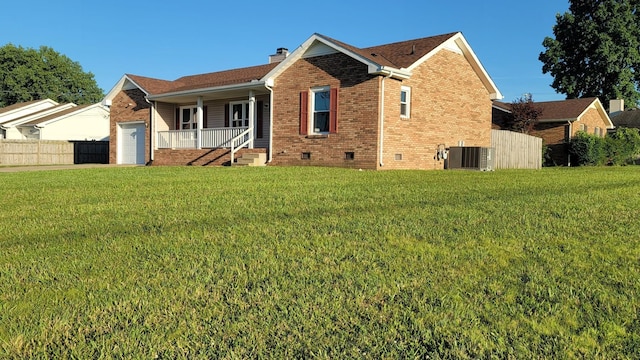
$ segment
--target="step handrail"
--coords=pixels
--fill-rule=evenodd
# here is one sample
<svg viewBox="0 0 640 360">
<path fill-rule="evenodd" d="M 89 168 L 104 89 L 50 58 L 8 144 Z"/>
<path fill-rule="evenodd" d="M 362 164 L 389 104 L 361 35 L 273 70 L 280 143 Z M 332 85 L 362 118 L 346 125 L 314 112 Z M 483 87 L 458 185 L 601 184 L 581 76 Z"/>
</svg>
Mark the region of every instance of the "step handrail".
<svg viewBox="0 0 640 360">
<path fill-rule="evenodd" d="M 231 160 L 230 165 L 233 165 L 235 159 L 234 158 L 236 152 L 240 149 L 248 145 L 252 140 L 252 136 L 251 136 L 253 128 L 251 126 L 231 140 L 231 150 L 230 152 L 231 156 Z M 249 135 L 247 140 L 238 146 L 235 146 L 236 141 L 240 140 L 243 137 L 247 135 Z"/>
</svg>

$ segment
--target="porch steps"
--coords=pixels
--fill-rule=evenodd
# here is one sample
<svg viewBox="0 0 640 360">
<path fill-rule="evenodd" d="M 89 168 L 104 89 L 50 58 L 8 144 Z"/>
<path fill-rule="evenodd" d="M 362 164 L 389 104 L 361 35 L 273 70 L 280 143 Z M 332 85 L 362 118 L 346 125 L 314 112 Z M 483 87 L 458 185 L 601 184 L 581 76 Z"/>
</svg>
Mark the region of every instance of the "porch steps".
<svg viewBox="0 0 640 360">
<path fill-rule="evenodd" d="M 246 153 L 239 157 L 233 165 L 236 166 L 266 166 L 267 154 L 265 153 Z"/>
</svg>

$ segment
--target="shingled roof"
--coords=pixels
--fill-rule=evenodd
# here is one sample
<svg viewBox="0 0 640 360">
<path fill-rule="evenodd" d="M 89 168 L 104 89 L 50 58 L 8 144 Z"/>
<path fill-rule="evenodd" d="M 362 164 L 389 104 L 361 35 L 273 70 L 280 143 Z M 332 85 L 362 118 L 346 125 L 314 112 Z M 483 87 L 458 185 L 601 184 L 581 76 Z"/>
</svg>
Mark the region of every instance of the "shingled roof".
<svg viewBox="0 0 640 360">
<path fill-rule="evenodd" d="M 129 74 L 125 75 L 150 95 L 161 95 L 177 93 L 184 91 L 205 89 L 249 83 L 253 81 L 265 80 L 265 76 L 274 77 L 273 71 L 282 63 L 273 63 L 261 65 L 227 70 L 195 75 L 184 76 L 172 81 L 158 79 Z M 320 39 L 334 47 L 356 55 L 363 61 L 383 67 L 399 69 L 406 69 L 450 39 L 460 33 L 456 32 L 439 35 L 363 48 L 359 48 L 320 34 L 314 34 L 308 42 L 314 39 Z M 495 87 L 489 78 L 490 86 Z M 286 58 L 283 62 L 289 61 Z M 275 70 L 276 73 L 281 70 Z M 495 89 L 498 95 L 499 91 Z"/>
<path fill-rule="evenodd" d="M 95 106 L 95 104 L 84 105 L 76 106 L 60 111 L 54 113 L 19 125 L 22 126 L 30 126 L 40 124 L 60 117 L 66 115 L 82 110 L 91 106 Z"/>
<path fill-rule="evenodd" d="M 534 106 L 542 112 L 538 119 L 542 121 L 559 121 L 576 120 L 597 98 L 592 96 L 591 98 L 569 99 L 565 100 L 541 102 L 534 102 Z M 511 104 L 494 100 L 494 106 L 509 112 L 511 111 Z"/>
<path fill-rule="evenodd" d="M 640 108 L 636 108 L 616 113 L 611 115 L 611 120 L 616 127 L 640 128 Z"/>
</svg>

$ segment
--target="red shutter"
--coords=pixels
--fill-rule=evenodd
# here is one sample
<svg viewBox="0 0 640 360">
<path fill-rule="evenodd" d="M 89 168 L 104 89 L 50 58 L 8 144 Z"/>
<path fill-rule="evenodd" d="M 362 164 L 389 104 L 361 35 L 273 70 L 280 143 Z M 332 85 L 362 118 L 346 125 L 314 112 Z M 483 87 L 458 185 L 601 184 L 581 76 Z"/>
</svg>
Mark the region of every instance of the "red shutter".
<svg viewBox="0 0 640 360">
<path fill-rule="evenodd" d="M 224 127 L 229 127 L 229 105 L 227 102 L 224 106 Z"/>
<path fill-rule="evenodd" d="M 178 106 L 175 110 L 175 130 L 179 130 L 181 129 L 180 122 L 180 109 Z"/>
<path fill-rule="evenodd" d="M 338 129 L 338 121 L 337 117 L 338 111 L 338 88 L 330 88 L 330 109 L 329 132 L 332 133 L 337 133 Z"/>
<path fill-rule="evenodd" d="M 207 121 L 208 113 L 208 108 L 207 106 L 203 106 L 203 122 L 202 126 L 203 128 L 207 128 L 207 124 L 208 120 Z"/>
<path fill-rule="evenodd" d="M 257 121 L 256 128 L 256 138 L 263 138 L 263 113 L 264 109 L 263 108 L 263 101 L 257 101 L 257 107 L 256 112 L 257 110 L 256 119 L 256 123 Z"/>
<path fill-rule="evenodd" d="M 308 91 L 302 91 L 300 94 L 300 135 L 308 135 Z"/>
</svg>

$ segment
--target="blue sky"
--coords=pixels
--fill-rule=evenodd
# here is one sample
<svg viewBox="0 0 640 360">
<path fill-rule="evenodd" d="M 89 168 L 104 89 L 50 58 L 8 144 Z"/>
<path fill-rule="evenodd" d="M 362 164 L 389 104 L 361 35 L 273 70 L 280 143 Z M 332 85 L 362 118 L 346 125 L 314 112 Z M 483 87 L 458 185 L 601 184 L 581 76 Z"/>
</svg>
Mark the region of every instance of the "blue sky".
<svg viewBox="0 0 640 360">
<path fill-rule="evenodd" d="M 159 1 L 112 0 L 108 2 L 70 0 L 52 1 L 10 1 L 3 4 L 0 16 L 0 46 L 8 43 L 33 48 L 48 46 L 80 63 L 85 71 L 92 72 L 99 86 L 107 93 L 125 73 L 171 80 L 183 76 L 267 63 L 269 55 L 281 46 L 293 51 L 315 32 L 326 35 L 358 47 L 365 47 L 452 32 L 461 31 L 504 96 L 504 101 L 512 101 L 530 92 L 535 101 L 564 100 L 564 95 L 556 93 L 550 86 L 552 79 L 549 75 L 543 75 L 538 57 L 545 36 L 551 36 L 556 14 L 567 11 L 569 3 L 564 0 L 522 1 L 502 0 L 486 1 L 468 0 L 459 1 L 405 0 L 390 1 L 326 0 L 321 2 L 272 0 L 214 1 L 195 0 Z"/>
</svg>

